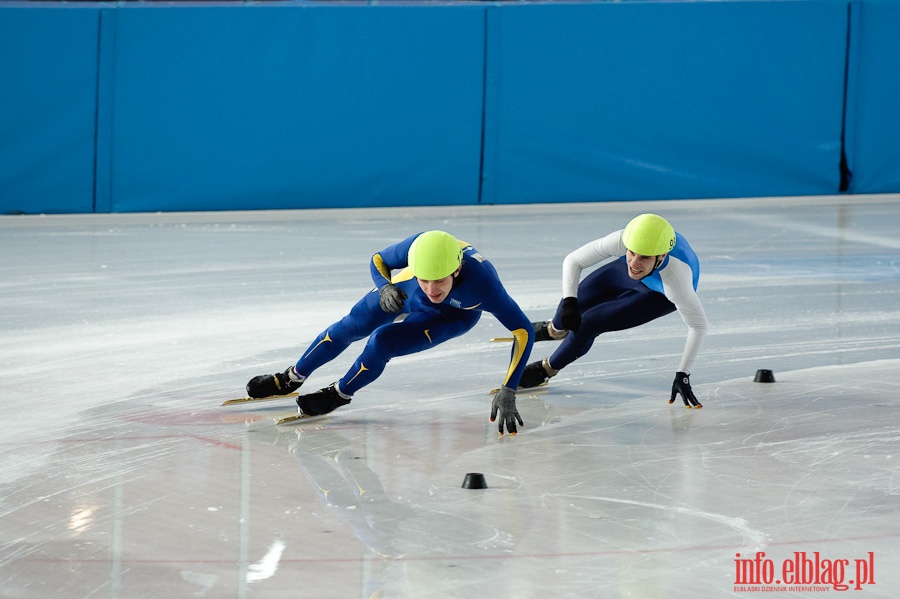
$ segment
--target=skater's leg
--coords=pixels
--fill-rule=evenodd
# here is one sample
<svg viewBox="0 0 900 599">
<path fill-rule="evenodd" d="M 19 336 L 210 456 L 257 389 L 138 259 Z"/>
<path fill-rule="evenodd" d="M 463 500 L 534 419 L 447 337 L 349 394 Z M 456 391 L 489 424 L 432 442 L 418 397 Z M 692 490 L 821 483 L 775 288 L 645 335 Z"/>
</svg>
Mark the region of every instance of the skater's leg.
<svg viewBox="0 0 900 599">
<path fill-rule="evenodd" d="M 355 304 L 348 315 L 322 332 L 306 351 L 297 363 L 281 373 L 256 376 L 249 381 L 246 387 L 249 397 L 260 398 L 288 394 L 297 390 L 315 369 L 333 359 L 354 341 L 362 339 L 378 327 L 395 319 L 398 315 L 385 313 L 379 306 L 379 294 L 375 291 L 368 293 Z"/>
<path fill-rule="evenodd" d="M 348 314 L 339 321 L 330 326 L 318 336 L 295 365 L 295 371 L 303 378 L 310 376 L 316 369 L 338 356 L 352 343 L 368 336 L 379 327 L 391 322 L 399 315 L 385 312 L 379 307 L 379 293 L 375 290 L 366 295 L 357 302 Z"/>
<path fill-rule="evenodd" d="M 381 375 L 387 363 L 393 358 L 426 350 L 455 337 L 462 335 L 473 327 L 479 319 L 480 313 L 461 312 L 459 317 L 429 312 L 413 312 L 403 321 L 388 324 L 379 328 L 371 334 L 362 353 L 344 377 L 338 383 L 339 390 L 350 397 L 359 389 L 371 383 Z"/>
<path fill-rule="evenodd" d="M 606 332 L 630 329 L 651 321 L 675 310 L 675 306 L 662 294 L 651 290 L 639 281 L 631 279 L 628 275 L 624 257 L 604 265 L 587 276 L 579 285 L 577 298 L 582 319 L 578 332 L 570 332 L 549 359 L 550 368 L 558 371 L 587 353 L 591 348 L 597 336 Z M 553 322 L 559 324 L 559 308 Z"/>
</svg>

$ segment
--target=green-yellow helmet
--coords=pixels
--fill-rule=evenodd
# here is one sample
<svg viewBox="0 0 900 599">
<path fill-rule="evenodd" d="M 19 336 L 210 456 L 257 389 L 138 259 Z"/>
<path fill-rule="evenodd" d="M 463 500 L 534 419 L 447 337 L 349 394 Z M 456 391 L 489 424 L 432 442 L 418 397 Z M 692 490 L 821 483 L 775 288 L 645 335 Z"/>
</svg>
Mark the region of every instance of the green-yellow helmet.
<svg viewBox="0 0 900 599">
<path fill-rule="evenodd" d="M 438 280 L 453 274 L 459 267 L 462 261 L 463 252 L 462 247 L 458 240 L 450 234 L 443 231 L 434 230 L 422 233 L 413 241 L 408 254 L 408 263 L 415 277 L 422 280 Z"/>
<path fill-rule="evenodd" d="M 647 256 L 656 256 L 668 253 L 674 248 L 676 240 L 675 231 L 668 221 L 656 214 L 642 214 L 631 220 L 626 227 L 623 234 L 623 242 L 626 248 L 636 254 Z"/>
</svg>

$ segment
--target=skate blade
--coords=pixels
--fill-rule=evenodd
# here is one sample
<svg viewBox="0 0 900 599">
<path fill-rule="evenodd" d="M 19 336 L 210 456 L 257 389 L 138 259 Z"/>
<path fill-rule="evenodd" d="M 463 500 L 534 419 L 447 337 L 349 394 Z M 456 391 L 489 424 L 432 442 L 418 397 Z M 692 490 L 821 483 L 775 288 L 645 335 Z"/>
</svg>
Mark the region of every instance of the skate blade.
<svg viewBox="0 0 900 599">
<path fill-rule="evenodd" d="M 222 403 L 223 406 L 230 405 L 254 402 L 269 401 L 298 396 L 300 393 L 295 392 L 283 395 L 270 396 L 262 398 L 256 398 L 246 397 L 227 400 Z"/>
<path fill-rule="evenodd" d="M 511 337 L 495 337 L 488 340 L 491 342 L 513 342 L 515 338 Z"/>
<path fill-rule="evenodd" d="M 285 424 L 304 419 L 313 418 L 307 414 L 293 414 L 293 415 L 276 419 L 276 425 Z"/>
</svg>

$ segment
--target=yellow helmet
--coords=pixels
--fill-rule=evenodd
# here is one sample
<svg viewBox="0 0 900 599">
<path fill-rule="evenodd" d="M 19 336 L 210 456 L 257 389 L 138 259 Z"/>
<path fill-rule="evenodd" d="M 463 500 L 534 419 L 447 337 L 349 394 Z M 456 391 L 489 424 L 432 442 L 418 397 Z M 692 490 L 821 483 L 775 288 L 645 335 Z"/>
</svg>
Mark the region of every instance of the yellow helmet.
<svg viewBox="0 0 900 599">
<path fill-rule="evenodd" d="M 462 261 L 463 252 L 462 247 L 458 240 L 450 234 L 443 231 L 434 230 L 422 233 L 413 241 L 408 254 L 408 262 L 414 276 L 422 280 L 438 280 L 453 274 L 459 267 Z"/>
<path fill-rule="evenodd" d="M 656 256 L 668 253 L 674 248 L 676 240 L 675 231 L 668 221 L 656 214 L 642 214 L 631 220 L 626 227 L 623 234 L 623 242 L 626 248 L 636 254 L 647 256 Z"/>
</svg>

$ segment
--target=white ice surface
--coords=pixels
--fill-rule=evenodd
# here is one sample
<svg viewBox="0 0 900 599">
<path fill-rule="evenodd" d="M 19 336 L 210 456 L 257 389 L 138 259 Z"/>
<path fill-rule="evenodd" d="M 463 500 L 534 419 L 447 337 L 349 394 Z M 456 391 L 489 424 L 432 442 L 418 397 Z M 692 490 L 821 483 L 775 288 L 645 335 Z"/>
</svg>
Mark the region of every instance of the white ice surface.
<svg viewBox="0 0 900 599">
<path fill-rule="evenodd" d="M 4 405 L 0 458 L 0 599 L 100 597 L 519 598 L 695 598 L 757 596 L 736 584 L 736 558 L 767 554 L 778 570 L 798 552 L 848 562 L 845 581 L 866 558 L 875 566 L 874 583 L 847 592 L 860 597 L 900 597 L 900 199 L 896 195 L 598 204 L 267 212 L 0 217 L 0 396 Z M 381 378 L 328 418 L 276 427 L 272 420 L 295 410 L 290 400 L 224 407 L 221 400 L 241 396 L 247 379 L 292 364 L 312 339 L 370 288 L 369 255 L 415 231 L 441 227 L 472 243 L 495 264 L 513 297 L 534 320 L 549 318 L 559 298 L 561 260 L 567 252 L 647 211 L 662 213 L 690 240 L 702 259 L 701 294 L 711 327 L 691 378 L 705 409 L 693 412 L 666 402 L 687 329 L 675 314 L 635 330 L 600 337 L 591 352 L 552 380 L 545 393 L 519 393 L 525 427 L 516 438 L 499 437 L 489 420 L 489 389 L 498 385 L 508 362 L 508 345 L 487 340 L 507 333 L 488 313 L 470 334 L 424 353 L 393 360 Z M 359 345 L 313 375 L 304 391 L 329 384 L 349 368 Z M 484 473 L 489 489 L 461 489 L 467 472 Z M 755 371 L 773 369 L 777 383 L 753 383 Z M 780 585 L 777 597 L 821 595 Z M 535 345 L 533 360 L 550 354 L 554 342 Z"/>
</svg>

